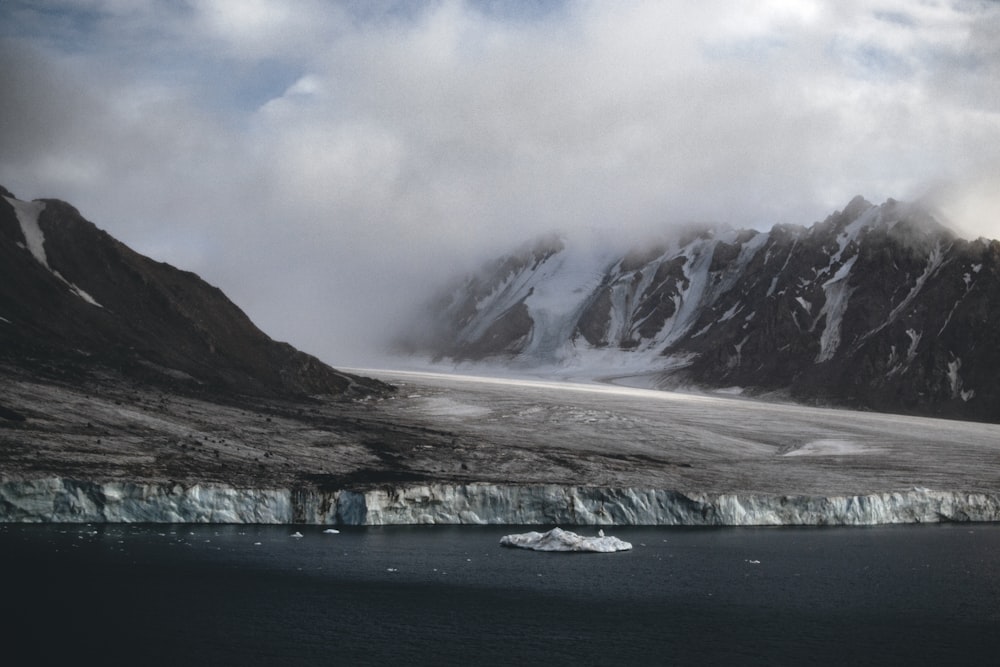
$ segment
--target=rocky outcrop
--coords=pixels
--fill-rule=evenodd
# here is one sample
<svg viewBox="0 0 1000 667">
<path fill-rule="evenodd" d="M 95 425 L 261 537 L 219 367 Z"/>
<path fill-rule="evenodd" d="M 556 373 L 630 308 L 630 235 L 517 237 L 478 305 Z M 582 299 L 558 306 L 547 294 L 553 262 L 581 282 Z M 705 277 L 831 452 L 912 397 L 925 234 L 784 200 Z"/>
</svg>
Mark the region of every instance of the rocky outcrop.
<svg viewBox="0 0 1000 667">
<path fill-rule="evenodd" d="M 463 360 L 491 359 L 524 365 L 589 363 L 597 351 L 608 375 L 617 374 L 615 365 L 654 372 L 670 367 L 658 380 L 660 386 L 742 387 L 751 392 L 785 391 L 798 398 L 871 409 L 1000 422 L 1000 348 L 991 342 L 1000 328 L 1000 241 L 960 239 L 920 207 L 891 200 L 876 207 L 858 196 L 841 211 L 809 227 L 778 225 L 769 231 L 704 229 L 675 234 L 669 242 L 581 260 L 569 247 L 548 242 L 505 261 L 446 289 L 430 311 L 440 326 L 437 338 L 421 346 L 435 356 Z M 516 335 L 492 336 L 497 328 L 508 331 L 516 320 Z"/>
<path fill-rule="evenodd" d="M 553 485 L 433 484 L 358 490 L 322 491 L 314 489 L 239 489 L 223 485 L 165 485 L 112 482 L 97 483 L 58 478 L 0 481 L 0 522 L 298 523 L 331 525 L 470 524 L 577 525 L 677 525 L 702 526 L 801 525 L 863 525 L 957 521 L 1000 521 L 1000 494 L 973 493 L 919 489 L 851 495 L 821 496 L 685 493 L 666 490 Z"/>
</svg>

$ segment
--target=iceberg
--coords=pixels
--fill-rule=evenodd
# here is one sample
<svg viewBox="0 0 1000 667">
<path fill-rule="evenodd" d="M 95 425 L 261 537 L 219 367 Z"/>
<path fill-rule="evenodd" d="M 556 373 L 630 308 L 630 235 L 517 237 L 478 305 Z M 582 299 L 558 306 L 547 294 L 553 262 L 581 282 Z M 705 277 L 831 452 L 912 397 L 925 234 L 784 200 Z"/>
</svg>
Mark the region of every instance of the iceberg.
<svg viewBox="0 0 1000 667">
<path fill-rule="evenodd" d="M 632 544 L 611 536 L 605 536 L 601 530 L 597 537 L 585 537 L 570 531 L 566 531 L 557 527 L 544 533 L 532 531 L 526 533 L 506 535 L 500 539 L 501 546 L 514 547 L 542 551 L 571 552 L 592 552 L 607 553 L 628 550 L 632 550 Z"/>
</svg>

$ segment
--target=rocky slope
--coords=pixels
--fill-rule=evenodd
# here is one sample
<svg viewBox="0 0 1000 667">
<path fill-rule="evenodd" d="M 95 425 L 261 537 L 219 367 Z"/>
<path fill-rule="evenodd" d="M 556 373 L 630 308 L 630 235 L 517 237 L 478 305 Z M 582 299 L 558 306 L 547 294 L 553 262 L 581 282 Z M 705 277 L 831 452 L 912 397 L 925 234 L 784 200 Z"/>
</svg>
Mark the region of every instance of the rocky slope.
<svg viewBox="0 0 1000 667">
<path fill-rule="evenodd" d="M 363 392 L 383 390 L 378 384 L 342 373 L 284 343 L 274 341 L 261 331 L 224 294 L 195 275 L 138 254 L 83 218 L 75 208 L 59 200 L 22 201 L 0 186 L 0 365 L 59 377 L 103 371 L 178 389 L 256 395 L 342 394 L 354 388 Z"/>
<path fill-rule="evenodd" d="M 435 325 L 427 336 L 402 342 L 406 351 L 429 353 L 439 359 L 502 361 L 526 366 L 551 364 L 596 366 L 607 375 L 659 371 L 653 382 L 662 387 L 690 384 L 716 388 L 739 387 L 752 392 L 784 391 L 799 399 L 824 401 L 856 407 L 1000 422 L 1000 347 L 994 343 L 1000 326 L 1000 241 L 961 239 L 920 207 L 891 200 L 876 206 L 859 197 L 831 216 L 809 227 L 778 225 L 769 231 L 693 229 L 624 253 L 583 248 L 550 237 L 501 259 L 479 273 L 447 286 L 428 308 Z"/>
</svg>

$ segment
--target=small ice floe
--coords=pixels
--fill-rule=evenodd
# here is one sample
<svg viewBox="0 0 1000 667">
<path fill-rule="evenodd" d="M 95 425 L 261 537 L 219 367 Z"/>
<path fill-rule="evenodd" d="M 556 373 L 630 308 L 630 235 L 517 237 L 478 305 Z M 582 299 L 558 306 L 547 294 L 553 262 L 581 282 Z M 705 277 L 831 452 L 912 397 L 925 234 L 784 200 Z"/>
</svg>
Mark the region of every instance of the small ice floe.
<svg viewBox="0 0 1000 667">
<path fill-rule="evenodd" d="M 603 536 L 603 530 L 595 537 L 585 537 L 572 532 L 563 530 L 557 527 L 545 533 L 541 533 L 533 531 L 527 533 L 507 535 L 501 538 L 500 542 L 501 546 L 514 547 L 542 551 L 577 552 L 596 552 L 607 553 L 628 550 L 632 550 L 632 544 L 611 536 Z"/>
<path fill-rule="evenodd" d="M 294 538 L 301 538 L 305 536 L 300 532 L 296 531 L 295 533 L 291 534 L 291 537 Z"/>
<path fill-rule="evenodd" d="M 333 529 L 327 529 L 322 532 L 325 534 L 339 534 L 340 532 L 339 530 Z"/>
<path fill-rule="evenodd" d="M 388 572 L 393 573 L 398 572 L 398 568 L 394 568 L 390 567 L 385 570 Z"/>
<path fill-rule="evenodd" d="M 759 560 L 749 559 L 745 562 L 747 562 L 750 564 L 760 564 L 761 561 Z"/>
</svg>

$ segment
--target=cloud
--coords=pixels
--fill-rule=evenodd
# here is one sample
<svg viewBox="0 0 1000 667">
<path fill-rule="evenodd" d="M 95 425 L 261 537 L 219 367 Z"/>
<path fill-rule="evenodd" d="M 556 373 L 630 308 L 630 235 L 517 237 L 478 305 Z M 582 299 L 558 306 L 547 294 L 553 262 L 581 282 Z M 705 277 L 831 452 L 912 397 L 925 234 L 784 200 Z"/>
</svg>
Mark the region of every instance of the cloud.
<svg viewBox="0 0 1000 667">
<path fill-rule="evenodd" d="M 964 237 L 972 239 L 982 237 L 995 240 L 1000 234 L 1000 190 L 997 186 L 1000 181 L 1000 168 L 994 165 L 984 167 L 982 172 L 961 182 L 942 180 L 921 185 L 910 199 L 919 200 L 930 208 L 947 224 Z"/>
<path fill-rule="evenodd" d="M 224 289 L 265 330 L 338 364 L 366 361 L 382 335 L 406 324 L 401 314 L 447 274 L 548 230 L 611 229 L 626 237 L 696 220 L 767 227 L 776 222 L 810 223 L 843 206 L 852 196 L 915 198 L 945 180 L 973 193 L 950 205 L 958 227 L 1000 237 L 995 192 L 1000 158 L 1000 8 L 991 4 L 883 2 L 582 2 L 546 4 L 438 1 L 422 3 L 216 2 L 93 2 L 3 3 L 0 85 L 19 94 L 0 97 L 0 182 L 22 197 L 55 196 L 74 202 L 84 214 L 138 250 L 197 272 Z"/>
</svg>

